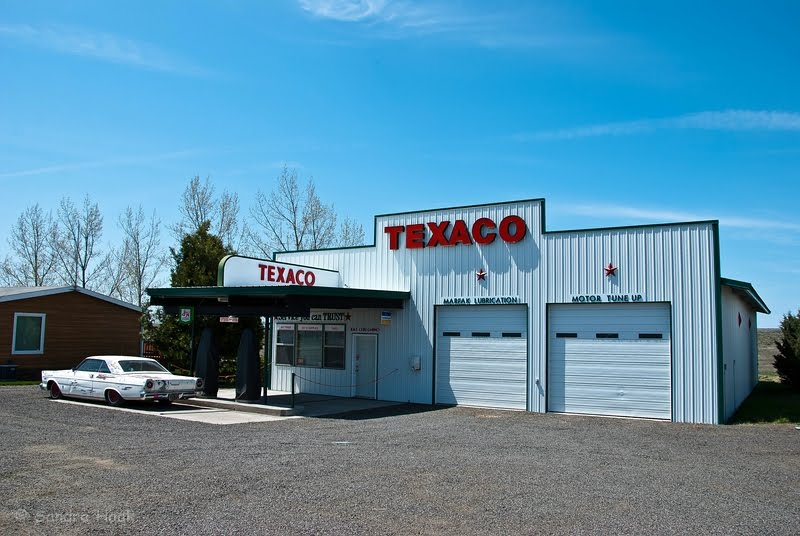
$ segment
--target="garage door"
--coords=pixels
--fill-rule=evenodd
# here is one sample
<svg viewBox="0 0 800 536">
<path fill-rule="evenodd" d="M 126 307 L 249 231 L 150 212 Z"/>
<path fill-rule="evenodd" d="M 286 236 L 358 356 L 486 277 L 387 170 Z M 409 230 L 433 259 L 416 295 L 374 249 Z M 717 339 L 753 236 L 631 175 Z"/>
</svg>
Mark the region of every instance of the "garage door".
<svg viewBox="0 0 800 536">
<path fill-rule="evenodd" d="M 436 382 L 435 393 L 436 403 L 526 410 L 527 374 L 527 308 L 523 306 L 445 306 L 437 308 L 436 369 Z"/>
<path fill-rule="evenodd" d="M 548 309 L 548 411 L 560 412 L 671 419 L 671 373 L 670 304 L 630 304 L 550 305 Z"/>
</svg>

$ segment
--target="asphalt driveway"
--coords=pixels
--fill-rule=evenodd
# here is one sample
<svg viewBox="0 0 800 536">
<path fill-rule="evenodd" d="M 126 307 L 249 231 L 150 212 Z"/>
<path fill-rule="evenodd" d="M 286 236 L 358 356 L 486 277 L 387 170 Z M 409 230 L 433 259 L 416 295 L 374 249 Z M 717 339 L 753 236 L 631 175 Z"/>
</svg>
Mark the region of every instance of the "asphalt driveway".
<svg viewBox="0 0 800 536">
<path fill-rule="evenodd" d="M 430 410 L 422 406 L 403 406 L 337 418 L 303 418 L 221 426 L 49 401 L 37 387 L 0 388 L 0 534 L 532 534 L 549 533 L 798 534 L 800 528 L 800 432 L 792 426 L 710 426 L 454 408 Z"/>
</svg>

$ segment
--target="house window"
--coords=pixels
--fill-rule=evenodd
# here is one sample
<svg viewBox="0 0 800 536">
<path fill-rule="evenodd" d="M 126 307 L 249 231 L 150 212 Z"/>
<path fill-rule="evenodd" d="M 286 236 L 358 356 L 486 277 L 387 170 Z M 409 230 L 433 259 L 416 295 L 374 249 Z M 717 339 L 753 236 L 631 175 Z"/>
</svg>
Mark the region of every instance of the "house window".
<svg viewBox="0 0 800 536">
<path fill-rule="evenodd" d="M 46 315 L 39 313 L 15 313 L 14 318 L 14 325 L 12 341 L 12 354 L 44 354 L 45 319 Z"/>
</svg>

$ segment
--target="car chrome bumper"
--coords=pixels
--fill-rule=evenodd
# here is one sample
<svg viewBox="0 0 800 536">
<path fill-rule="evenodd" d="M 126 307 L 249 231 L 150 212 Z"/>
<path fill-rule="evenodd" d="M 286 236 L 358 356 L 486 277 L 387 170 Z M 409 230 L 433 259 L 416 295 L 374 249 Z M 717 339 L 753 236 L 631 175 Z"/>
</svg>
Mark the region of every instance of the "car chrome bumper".
<svg viewBox="0 0 800 536">
<path fill-rule="evenodd" d="M 140 394 L 140 399 L 145 400 L 181 400 L 199 396 L 200 392 L 198 391 L 186 391 L 184 392 L 148 392 Z"/>
</svg>

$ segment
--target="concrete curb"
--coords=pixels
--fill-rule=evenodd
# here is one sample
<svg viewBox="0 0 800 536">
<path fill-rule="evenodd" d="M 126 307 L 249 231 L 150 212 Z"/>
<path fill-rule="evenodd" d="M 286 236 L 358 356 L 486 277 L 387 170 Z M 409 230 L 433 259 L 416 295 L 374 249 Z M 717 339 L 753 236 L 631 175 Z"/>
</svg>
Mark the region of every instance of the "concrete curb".
<svg viewBox="0 0 800 536">
<path fill-rule="evenodd" d="M 190 398 L 183 403 L 197 406 L 245 412 L 271 415 L 276 416 L 293 416 L 301 414 L 303 410 L 303 406 L 297 405 L 293 408 L 282 406 L 275 406 L 265 405 L 258 403 L 241 403 L 230 400 L 218 399 Z"/>
</svg>

